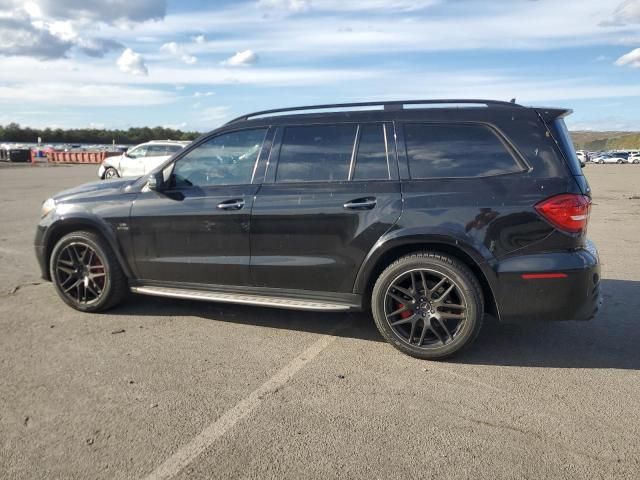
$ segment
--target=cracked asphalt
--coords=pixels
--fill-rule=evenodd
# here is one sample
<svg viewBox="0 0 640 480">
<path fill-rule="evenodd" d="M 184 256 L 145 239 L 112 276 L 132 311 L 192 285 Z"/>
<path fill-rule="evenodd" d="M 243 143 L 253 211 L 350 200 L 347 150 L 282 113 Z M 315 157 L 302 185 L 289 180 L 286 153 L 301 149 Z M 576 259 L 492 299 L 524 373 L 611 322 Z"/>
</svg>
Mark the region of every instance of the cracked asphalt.
<svg viewBox="0 0 640 480">
<path fill-rule="evenodd" d="M 640 259 L 640 165 L 588 165 L 585 170 L 594 191 L 594 204 L 589 230 L 601 253 L 605 303 L 599 316 L 591 322 L 543 323 L 532 325 L 500 325 L 489 319 L 474 346 L 450 362 L 419 361 L 403 355 L 382 341 L 368 315 L 310 313 L 133 296 L 121 307 L 100 315 L 81 314 L 63 305 L 50 285 L 40 279 L 31 244 L 41 202 L 57 191 L 95 178 L 96 166 L 40 167 L 0 165 L 0 477 L 13 479 L 212 478 L 427 478 L 636 479 L 640 477 Z"/>
</svg>

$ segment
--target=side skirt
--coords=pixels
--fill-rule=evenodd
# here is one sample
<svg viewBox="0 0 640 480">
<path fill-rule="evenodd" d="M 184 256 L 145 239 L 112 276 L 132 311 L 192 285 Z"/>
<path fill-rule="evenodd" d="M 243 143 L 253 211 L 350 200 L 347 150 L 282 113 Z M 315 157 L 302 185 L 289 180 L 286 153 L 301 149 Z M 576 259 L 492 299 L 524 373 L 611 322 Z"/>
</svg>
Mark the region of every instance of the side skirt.
<svg viewBox="0 0 640 480">
<path fill-rule="evenodd" d="M 255 288 L 244 288 L 240 291 L 233 291 L 228 287 L 218 290 L 176 286 L 138 284 L 131 287 L 132 293 L 137 293 L 165 297 L 227 303 L 243 304 L 288 309 L 318 311 L 342 311 L 361 310 L 361 298 L 352 294 L 341 295 L 337 294 L 323 294 L 316 292 L 306 292 L 306 296 L 300 291 L 274 291 L 274 289 L 266 289 L 262 290 Z M 327 295 L 332 295 L 328 299 Z"/>
</svg>

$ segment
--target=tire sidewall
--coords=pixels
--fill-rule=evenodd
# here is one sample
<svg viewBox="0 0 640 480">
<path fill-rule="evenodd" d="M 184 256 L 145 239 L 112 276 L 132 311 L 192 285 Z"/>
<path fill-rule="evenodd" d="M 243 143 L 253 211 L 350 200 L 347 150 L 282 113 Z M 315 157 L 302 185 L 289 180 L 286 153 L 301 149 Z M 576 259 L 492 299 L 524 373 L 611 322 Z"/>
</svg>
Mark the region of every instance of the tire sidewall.
<svg viewBox="0 0 640 480">
<path fill-rule="evenodd" d="M 112 167 L 108 167 L 105 172 L 104 175 L 104 179 L 108 179 L 119 178 L 119 175 L 116 169 Z M 112 174 L 114 175 L 109 175 L 110 172 L 114 173 Z"/>
<path fill-rule="evenodd" d="M 466 276 L 473 275 L 470 271 L 464 271 L 460 265 L 452 265 L 437 258 L 429 257 L 407 257 L 387 268 L 381 275 L 373 288 L 371 304 L 372 314 L 379 329 L 387 341 L 403 352 L 415 357 L 425 359 L 432 359 L 443 358 L 457 352 L 471 342 L 477 334 L 481 322 L 482 308 L 482 301 L 472 283 Z M 463 328 L 452 342 L 446 345 L 427 349 L 411 346 L 397 336 L 387 321 L 384 311 L 384 301 L 387 290 L 393 281 L 402 274 L 414 269 L 429 269 L 444 274 L 455 282 L 464 298 L 466 305 L 467 319 Z"/>
<path fill-rule="evenodd" d="M 103 247 L 97 242 L 89 236 L 81 233 L 72 233 L 65 236 L 55 245 L 50 258 L 49 266 L 50 276 L 56 292 L 65 303 L 77 310 L 85 312 L 96 312 L 100 310 L 109 302 L 113 287 L 112 268 L 109 257 Z M 87 305 L 77 303 L 65 295 L 58 283 L 55 267 L 59 256 L 62 250 L 67 246 L 74 243 L 83 243 L 88 245 L 95 250 L 103 263 L 105 270 L 105 285 L 103 289 L 103 294 L 98 302 Z"/>
</svg>

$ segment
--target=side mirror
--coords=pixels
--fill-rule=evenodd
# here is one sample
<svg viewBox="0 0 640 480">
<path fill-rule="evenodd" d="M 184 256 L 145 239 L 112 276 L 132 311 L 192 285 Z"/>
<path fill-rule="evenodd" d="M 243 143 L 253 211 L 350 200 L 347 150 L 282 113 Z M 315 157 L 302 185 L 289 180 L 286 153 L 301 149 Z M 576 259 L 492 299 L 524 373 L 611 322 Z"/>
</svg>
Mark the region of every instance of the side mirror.
<svg viewBox="0 0 640 480">
<path fill-rule="evenodd" d="M 147 186 L 149 190 L 161 192 L 165 188 L 164 175 L 162 170 L 159 171 L 154 173 L 149 176 L 147 182 Z"/>
</svg>

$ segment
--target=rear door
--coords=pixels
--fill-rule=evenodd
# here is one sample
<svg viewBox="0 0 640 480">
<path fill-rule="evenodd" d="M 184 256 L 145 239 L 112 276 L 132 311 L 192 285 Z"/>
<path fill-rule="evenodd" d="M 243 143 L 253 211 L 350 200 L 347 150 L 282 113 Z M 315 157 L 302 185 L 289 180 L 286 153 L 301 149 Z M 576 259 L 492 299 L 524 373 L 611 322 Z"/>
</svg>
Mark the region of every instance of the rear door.
<svg viewBox="0 0 640 480">
<path fill-rule="evenodd" d="M 401 197 L 392 124 L 381 123 L 343 123 L 338 124 L 292 125 L 278 128 L 265 180 L 254 202 L 251 223 L 251 274 L 254 285 L 274 288 L 348 293 L 352 291 L 357 272 L 366 255 L 375 243 L 399 218 L 401 211 Z"/>
<path fill-rule="evenodd" d="M 170 156 L 167 150 L 167 145 L 159 144 L 152 144 L 148 146 L 146 154 L 143 161 L 143 170 L 142 175 L 150 172 L 167 160 Z"/>
</svg>

